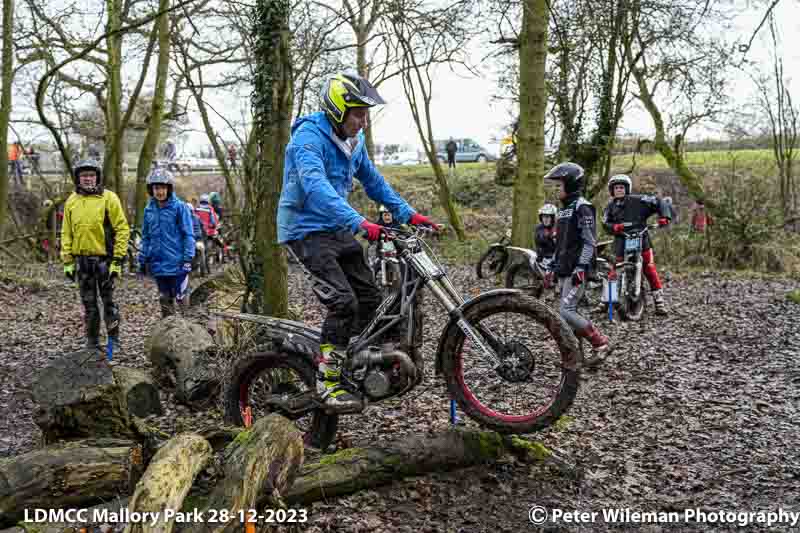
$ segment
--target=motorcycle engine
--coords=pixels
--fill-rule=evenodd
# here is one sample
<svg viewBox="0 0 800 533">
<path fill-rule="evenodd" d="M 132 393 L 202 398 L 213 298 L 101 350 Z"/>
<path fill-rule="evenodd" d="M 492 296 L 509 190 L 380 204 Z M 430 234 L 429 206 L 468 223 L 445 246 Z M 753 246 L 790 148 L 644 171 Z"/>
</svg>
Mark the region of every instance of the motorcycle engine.
<svg viewBox="0 0 800 533">
<path fill-rule="evenodd" d="M 364 392 L 373 402 L 402 392 L 416 382 L 417 367 L 406 353 L 396 349 L 393 345 L 385 345 L 380 348 L 372 346 L 355 354 L 350 361 L 350 369 L 354 379 L 361 382 Z"/>
</svg>

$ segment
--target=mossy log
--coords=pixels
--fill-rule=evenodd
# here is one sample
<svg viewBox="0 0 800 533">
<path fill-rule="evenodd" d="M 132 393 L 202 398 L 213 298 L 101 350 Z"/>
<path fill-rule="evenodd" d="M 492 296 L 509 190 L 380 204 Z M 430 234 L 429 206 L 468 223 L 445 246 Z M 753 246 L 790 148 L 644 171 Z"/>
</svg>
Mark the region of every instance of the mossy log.
<svg viewBox="0 0 800 533">
<path fill-rule="evenodd" d="M 274 507 L 281 504 L 283 496 L 292 484 L 304 458 L 304 448 L 301 434 L 293 422 L 276 414 L 257 420 L 251 428 L 241 432 L 225 451 L 225 477 L 214 489 L 207 500 L 204 516 L 209 516 L 209 510 L 219 511 L 227 509 L 233 519 L 226 523 L 192 524 L 191 532 L 240 532 L 242 528 L 238 514 L 243 510 L 245 517 L 250 509 L 260 509 L 267 505 Z"/>
<path fill-rule="evenodd" d="M 157 370 L 157 375 L 163 384 L 176 386 L 176 400 L 191 406 L 204 407 L 215 398 L 220 386 L 219 378 L 210 371 L 212 357 L 216 356 L 216 347 L 211 337 L 203 327 L 180 317 L 174 316 L 158 322 L 153 328 L 145 344 L 146 353 Z"/>
<path fill-rule="evenodd" d="M 157 389 L 150 379 L 142 371 L 121 367 L 110 368 L 102 351 L 88 349 L 67 354 L 51 363 L 38 373 L 32 388 L 33 399 L 39 404 L 33 418 L 43 433 L 45 444 L 61 440 L 107 437 L 136 440 L 141 437 L 132 423 L 134 416 L 144 417 L 162 412 Z"/>
<path fill-rule="evenodd" d="M 154 524 L 145 522 L 139 523 L 131 523 L 125 528 L 125 533 L 170 533 L 175 525 L 175 516 L 168 520 L 164 520 L 164 511 L 180 509 L 184 498 L 188 493 L 198 473 L 208 464 L 212 456 L 212 446 L 200 435 L 188 433 L 179 435 L 171 439 L 156 453 L 138 484 L 127 508 L 132 512 L 158 512 L 160 519 Z"/>
<path fill-rule="evenodd" d="M 286 496 L 286 501 L 293 503 L 308 503 L 325 498 L 348 494 L 361 490 L 382 485 L 407 477 L 421 475 L 436 471 L 447 471 L 496 461 L 508 453 L 528 462 L 554 462 L 560 469 L 563 462 L 543 445 L 518 438 L 505 438 L 495 432 L 455 429 L 429 436 L 413 436 L 395 441 L 385 446 L 370 448 L 349 448 L 325 457 L 319 462 L 304 465 Z"/>
<path fill-rule="evenodd" d="M 36 509 L 80 508 L 102 501 L 108 501 L 129 493 L 143 472 L 141 444 L 129 440 L 115 439 L 88 439 L 81 441 L 64 442 L 18 456 L 0 460 L 0 527 L 9 527 L 24 518 L 23 509 Z"/>
</svg>

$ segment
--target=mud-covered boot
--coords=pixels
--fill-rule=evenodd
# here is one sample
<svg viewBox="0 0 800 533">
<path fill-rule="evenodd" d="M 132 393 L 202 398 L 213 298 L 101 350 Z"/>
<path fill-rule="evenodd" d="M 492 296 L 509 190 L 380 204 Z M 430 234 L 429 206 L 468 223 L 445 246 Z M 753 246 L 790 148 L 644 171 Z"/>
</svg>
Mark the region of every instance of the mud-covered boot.
<svg viewBox="0 0 800 533">
<path fill-rule="evenodd" d="M 346 348 L 336 347 L 330 344 L 321 345 L 322 355 L 319 360 L 318 367 L 316 390 L 316 399 L 322 404 L 326 412 L 338 414 L 355 413 L 361 412 L 365 408 L 362 396 L 356 392 L 352 392 L 344 388 L 341 383 L 341 364 L 346 356 Z"/>
<path fill-rule="evenodd" d="M 663 293 L 663 289 L 658 289 L 652 293 L 656 314 L 663 316 L 668 315 L 668 310 Z"/>
<path fill-rule="evenodd" d="M 578 332 L 579 336 L 588 340 L 592 347 L 592 356 L 584 358 L 584 366 L 589 367 L 599 365 L 605 358 L 606 353 L 609 348 L 609 339 L 598 330 L 594 325 L 590 325 L 583 330 Z"/>
</svg>

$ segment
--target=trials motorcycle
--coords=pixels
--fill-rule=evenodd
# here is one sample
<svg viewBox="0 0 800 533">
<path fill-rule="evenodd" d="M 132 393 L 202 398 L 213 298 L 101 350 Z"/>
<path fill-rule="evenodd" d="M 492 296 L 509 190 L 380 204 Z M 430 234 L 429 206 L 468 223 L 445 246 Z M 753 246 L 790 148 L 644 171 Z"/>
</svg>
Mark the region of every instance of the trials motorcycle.
<svg viewBox="0 0 800 533">
<path fill-rule="evenodd" d="M 332 412 L 315 400 L 316 362 L 320 352 L 320 330 L 299 322 L 260 315 L 220 313 L 225 318 L 252 323 L 249 348 L 243 349 L 230 366 L 224 390 L 224 412 L 227 423 L 249 426 L 257 418 L 275 412 L 296 421 L 308 445 L 325 450 L 334 441 L 340 414 L 359 414 L 365 406 L 407 394 L 423 381 L 425 363 L 422 353 L 424 316 L 419 296 L 427 290 L 442 307 L 448 319 L 438 339 L 435 355 L 435 373 L 443 377 L 449 394 L 468 417 L 485 427 L 506 434 L 525 434 L 547 427 L 571 407 L 577 392 L 581 359 L 577 338 L 554 310 L 524 292 L 512 289 L 491 290 L 467 300 L 457 290 L 425 239 L 430 230 L 419 227 L 412 229 L 385 229 L 395 250 L 391 258 L 399 268 L 399 282 L 393 284 L 369 325 L 350 341 L 341 376 L 343 386 L 364 396 L 364 405 L 354 413 Z M 324 291 L 324 285 L 306 271 L 315 283 L 314 292 Z"/>
</svg>

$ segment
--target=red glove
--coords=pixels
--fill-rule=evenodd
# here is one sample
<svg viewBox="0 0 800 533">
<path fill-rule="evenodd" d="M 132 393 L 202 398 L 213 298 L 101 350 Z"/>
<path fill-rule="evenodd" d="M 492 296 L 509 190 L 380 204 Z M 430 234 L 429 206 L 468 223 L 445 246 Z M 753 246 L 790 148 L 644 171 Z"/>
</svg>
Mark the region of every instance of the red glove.
<svg viewBox="0 0 800 533">
<path fill-rule="evenodd" d="M 420 225 L 429 226 L 435 229 L 439 228 L 432 220 L 425 216 L 417 213 L 414 213 L 409 220 L 410 225 Z"/>
<path fill-rule="evenodd" d="M 572 279 L 573 286 L 578 286 L 582 284 L 585 280 L 586 272 L 581 269 L 577 269 L 573 272 Z"/>
<path fill-rule="evenodd" d="M 615 234 L 619 234 L 623 232 L 624 230 L 624 224 L 619 223 L 621 224 L 614 224 L 612 227 L 612 232 Z"/>
<path fill-rule="evenodd" d="M 545 289 L 548 289 L 552 287 L 554 282 L 554 272 L 545 272 L 544 277 L 543 284 Z"/>
<path fill-rule="evenodd" d="M 384 228 L 377 224 L 372 223 L 366 220 L 365 220 L 360 224 L 360 228 L 364 230 L 367 234 L 367 239 L 370 241 L 376 241 L 380 238 L 380 234 L 384 232 Z"/>
<path fill-rule="evenodd" d="M 667 218 L 663 217 L 658 219 L 658 225 L 662 227 L 667 226 L 670 222 L 671 221 Z"/>
</svg>

